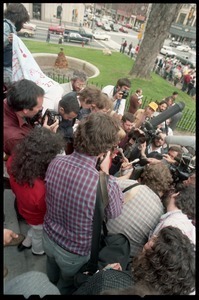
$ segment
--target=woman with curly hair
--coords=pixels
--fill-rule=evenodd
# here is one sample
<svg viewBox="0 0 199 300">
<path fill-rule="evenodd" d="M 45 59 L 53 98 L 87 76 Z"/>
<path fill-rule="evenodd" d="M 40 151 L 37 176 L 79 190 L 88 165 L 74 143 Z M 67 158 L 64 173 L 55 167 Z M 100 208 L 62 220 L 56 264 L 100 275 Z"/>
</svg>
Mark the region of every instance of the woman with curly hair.
<svg viewBox="0 0 199 300">
<path fill-rule="evenodd" d="M 164 213 L 164 209 L 161 198 L 166 192 L 170 190 L 171 184 L 173 180 L 170 172 L 167 166 L 163 164 L 153 165 L 149 164 L 144 166 L 142 174 L 138 186 L 132 186 L 138 183 L 138 180 L 118 178 L 118 183 L 124 194 L 124 205 L 121 214 L 117 218 L 108 220 L 107 225 L 108 231 L 113 234 L 122 233 L 129 239 L 131 247 L 131 255 L 132 257 L 137 255 L 147 241 L 149 234 L 159 221 L 160 217 Z"/>
<path fill-rule="evenodd" d="M 18 30 L 19 32 L 23 26 L 24 23 L 29 21 L 30 17 L 28 12 L 24 5 L 21 3 L 9 3 L 7 7 L 4 12 L 4 82 L 5 88 L 9 87 L 12 81 L 12 42 L 13 38 L 12 34 L 17 34 Z"/>
<path fill-rule="evenodd" d="M 12 190 L 16 197 L 17 206 L 19 213 L 26 221 L 30 226 L 30 228 L 25 239 L 18 247 L 19 251 L 32 248 L 32 253 L 38 255 L 44 254 L 42 243 L 42 226 L 44 217 L 46 210 L 45 194 L 46 192 L 44 179 L 47 168 L 52 159 L 58 154 L 62 152 L 64 148 L 64 141 L 62 136 L 57 133 L 56 134 L 45 128 L 38 128 L 36 127 L 19 143 L 15 146 L 14 153 L 8 158 L 7 165 L 7 169 Z"/>
</svg>

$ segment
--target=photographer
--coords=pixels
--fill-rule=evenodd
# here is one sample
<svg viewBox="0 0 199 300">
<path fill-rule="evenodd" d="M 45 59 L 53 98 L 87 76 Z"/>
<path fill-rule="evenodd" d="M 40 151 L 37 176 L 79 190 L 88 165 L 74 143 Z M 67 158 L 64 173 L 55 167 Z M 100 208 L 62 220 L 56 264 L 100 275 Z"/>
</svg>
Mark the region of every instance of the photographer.
<svg viewBox="0 0 199 300">
<path fill-rule="evenodd" d="M 119 108 L 117 112 L 117 114 L 122 116 L 124 114 L 126 102 L 126 99 L 128 96 L 129 91 L 131 87 L 131 81 L 127 78 L 119 78 L 115 86 L 111 85 L 109 85 L 105 86 L 102 90 L 102 92 L 106 94 L 114 101 L 116 101 L 116 99 L 114 99 L 114 95 L 118 92 L 123 92 L 122 98 L 121 99 Z"/>
<path fill-rule="evenodd" d="M 167 136 L 163 133 L 159 132 L 159 133 L 153 135 L 149 143 L 147 145 L 146 142 L 142 144 L 141 151 L 141 157 L 144 158 L 154 158 L 158 160 L 162 159 L 162 155 L 163 155 L 165 151 L 163 147 L 163 146 L 165 143 L 165 136 Z"/>
<path fill-rule="evenodd" d="M 71 92 L 61 97 L 63 98 L 59 101 L 58 108 L 58 113 L 52 110 L 47 109 L 43 117 L 43 121 L 46 115 L 48 116 L 48 123 L 46 124 L 50 125 L 57 121 L 55 120 L 57 119 L 59 120 L 59 124 L 57 130 L 57 132 L 61 132 L 63 135 L 66 142 L 66 145 L 65 150 L 66 154 L 70 154 L 73 150 L 73 145 L 72 147 L 73 139 L 73 126 L 75 122 L 75 120 L 79 112 L 80 108 L 77 98 L 76 92 Z"/>
<path fill-rule="evenodd" d="M 44 96 L 44 90 L 34 82 L 26 79 L 23 79 L 13 83 L 9 88 L 7 92 L 7 96 L 4 100 L 3 116 L 4 124 L 3 143 L 4 141 L 3 149 L 6 155 L 11 155 L 16 144 L 18 144 L 35 126 L 41 116 L 43 102 Z M 52 125 L 51 126 L 47 125 L 47 116 L 44 121 L 43 126 L 52 131 L 56 130 L 58 122 Z"/>
<path fill-rule="evenodd" d="M 153 115 L 156 111 L 158 107 L 158 104 L 154 102 L 150 102 L 144 109 L 139 109 L 135 112 L 134 117 L 135 115 L 135 126 L 136 128 L 140 128 L 146 120 L 150 120 Z"/>
<path fill-rule="evenodd" d="M 149 154 L 147 155 L 145 146 L 143 146 L 141 150 L 141 157 L 147 159 L 148 163 L 154 164 L 162 162 L 168 165 L 169 164 L 173 164 L 177 165 L 180 163 L 182 156 L 182 149 L 178 146 L 170 146 L 167 153 L 162 153 L 162 155 L 151 155 Z M 157 140 L 156 138 L 155 140 Z M 152 151 L 151 153 L 153 153 Z"/>
</svg>

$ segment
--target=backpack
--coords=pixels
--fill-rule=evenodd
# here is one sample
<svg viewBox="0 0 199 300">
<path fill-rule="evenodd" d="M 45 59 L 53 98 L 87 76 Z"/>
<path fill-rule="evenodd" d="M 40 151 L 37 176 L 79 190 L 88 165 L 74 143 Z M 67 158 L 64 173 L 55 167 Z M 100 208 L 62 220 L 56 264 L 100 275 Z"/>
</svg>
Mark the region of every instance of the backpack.
<svg viewBox="0 0 199 300">
<path fill-rule="evenodd" d="M 3 61 L 4 67 L 12 67 L 12 43 L 10 43 L 5 47 L 4 48 L 4 57 Z M 4 22 L 5 22 L 9 25 L 11 33 L 13 33 L 12 27 L 10 23 L 8 22 L 6 21 L 8 20 L 4 20 Z"/>
</svg>

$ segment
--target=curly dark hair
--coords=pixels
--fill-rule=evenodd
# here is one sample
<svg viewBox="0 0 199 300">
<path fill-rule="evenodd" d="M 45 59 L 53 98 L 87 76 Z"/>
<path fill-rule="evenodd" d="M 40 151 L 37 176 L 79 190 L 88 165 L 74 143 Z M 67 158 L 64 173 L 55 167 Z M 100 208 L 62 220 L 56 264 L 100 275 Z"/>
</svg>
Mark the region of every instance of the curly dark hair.
<svg viewBox="0 0 199 300">
<path fill-rule="evenodd" d="M 9 3 L 8 7 L 5 9 L 4 14 L 4 18 L 8 19 L 14 23 L 15 25 L 19 23 L 22 28 L 23 23 L 28 22 L 30 19 L 29 13 L 28 12 L 24 5 L 21 3 Z"/>
<path fill-rule="evenodd" d="M 133 258 L 132 270 L 135 282 L 142 280 L 148 284 L 162 295 L 188 295 L 195 290 L 195 246 L 181 230 L 175 227 L 170 226 L 162 228 L 150 249 L 144 249 L 138 256 Z"/>
<path fill-rule="evenodd" d="M 102 153 L 105 153 L 111 149 L 118 144 L 119 140 L 119 135 L 118 135 L 120 128 L 120 121 L 102 112 L 96 112 L 94 113 L 90 113 L 86 118 L 82 119 L 77 128 L 74 134 L 74 149 L 80 153 L 84 153 L 91 156 L 97 156 Z"/>
<path fill-rule="evenodd" d="M 156 291 L 144 282 L 142 281 L 139 282 L 135 283 L 134 282 L 133 286 L 127 287 L 129 288 L 119 289 L 114 289 L 106 290 L 100 293 L 100 295 L 138 295 L 142 297 L 143 297 L 147 295 L 160 295 L 160 293 Z"/>
<path fill-rule="evenodd" d="M 189 186 L 183 185 L 179 190 L 179 196 L 178 194 L 175 198 L 175 204 L 178 208 L 182 210 L 182 212 L 188 216 L 191 220 L 193 220 L 195 219 L 196 209 L 196 190 L 194 186 L 188 185 Z"/>
<path fill-rule="evenodd" d="M 170 189 L 173 181 L 172 175 L 168 167 L 168 166 L 161 162 L 157 164 L 149 164 L 145 165 L 142 173 L 140 177 L 141 179 L 142 184 L 145 184 L 157 194 L 160 192 L 164 193 L 163 194 L 167 193 Z"/>
<path fill-rule="evenodd" d="M 22 184 L 26 183 L 33 187 L 34 183 L 34 180 L 38 178 L 44 179 L 47 168 L 52 159 L 59 153 L 64 149 L 65 142 L 61 134 L 51 132 L 50 130 L 42 127 L 40 128 L 36 127 L 25 137 L 16 146 L 13 153 L 11 165 L 10 172 L 18 183 Z"/>
</svg>

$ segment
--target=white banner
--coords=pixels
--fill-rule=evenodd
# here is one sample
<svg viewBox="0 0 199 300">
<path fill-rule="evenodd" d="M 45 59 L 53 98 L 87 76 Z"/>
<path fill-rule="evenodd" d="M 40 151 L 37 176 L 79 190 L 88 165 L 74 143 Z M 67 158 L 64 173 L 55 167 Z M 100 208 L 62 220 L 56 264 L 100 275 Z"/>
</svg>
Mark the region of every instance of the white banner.
<svg viewBox="0 0 199 300">
<path fill-rule="evenodd" d="M 25 78 L 26 79 L 34 81 L 38 85 L 44 89 L 45 93 L 43 105 L 43 114 L 47 108 L 53 109 L 57 111 L 58 109 L 58 103 L 61 98 L 63 93 L 63 89 L 59 83 L 50 78 L 44 74 L 35 60 L 31 53 L 20 38 L 17 35 L 13 34 L 13 47 L 12 70 L 12 82 L 17 81 Z"/>
</svg>

